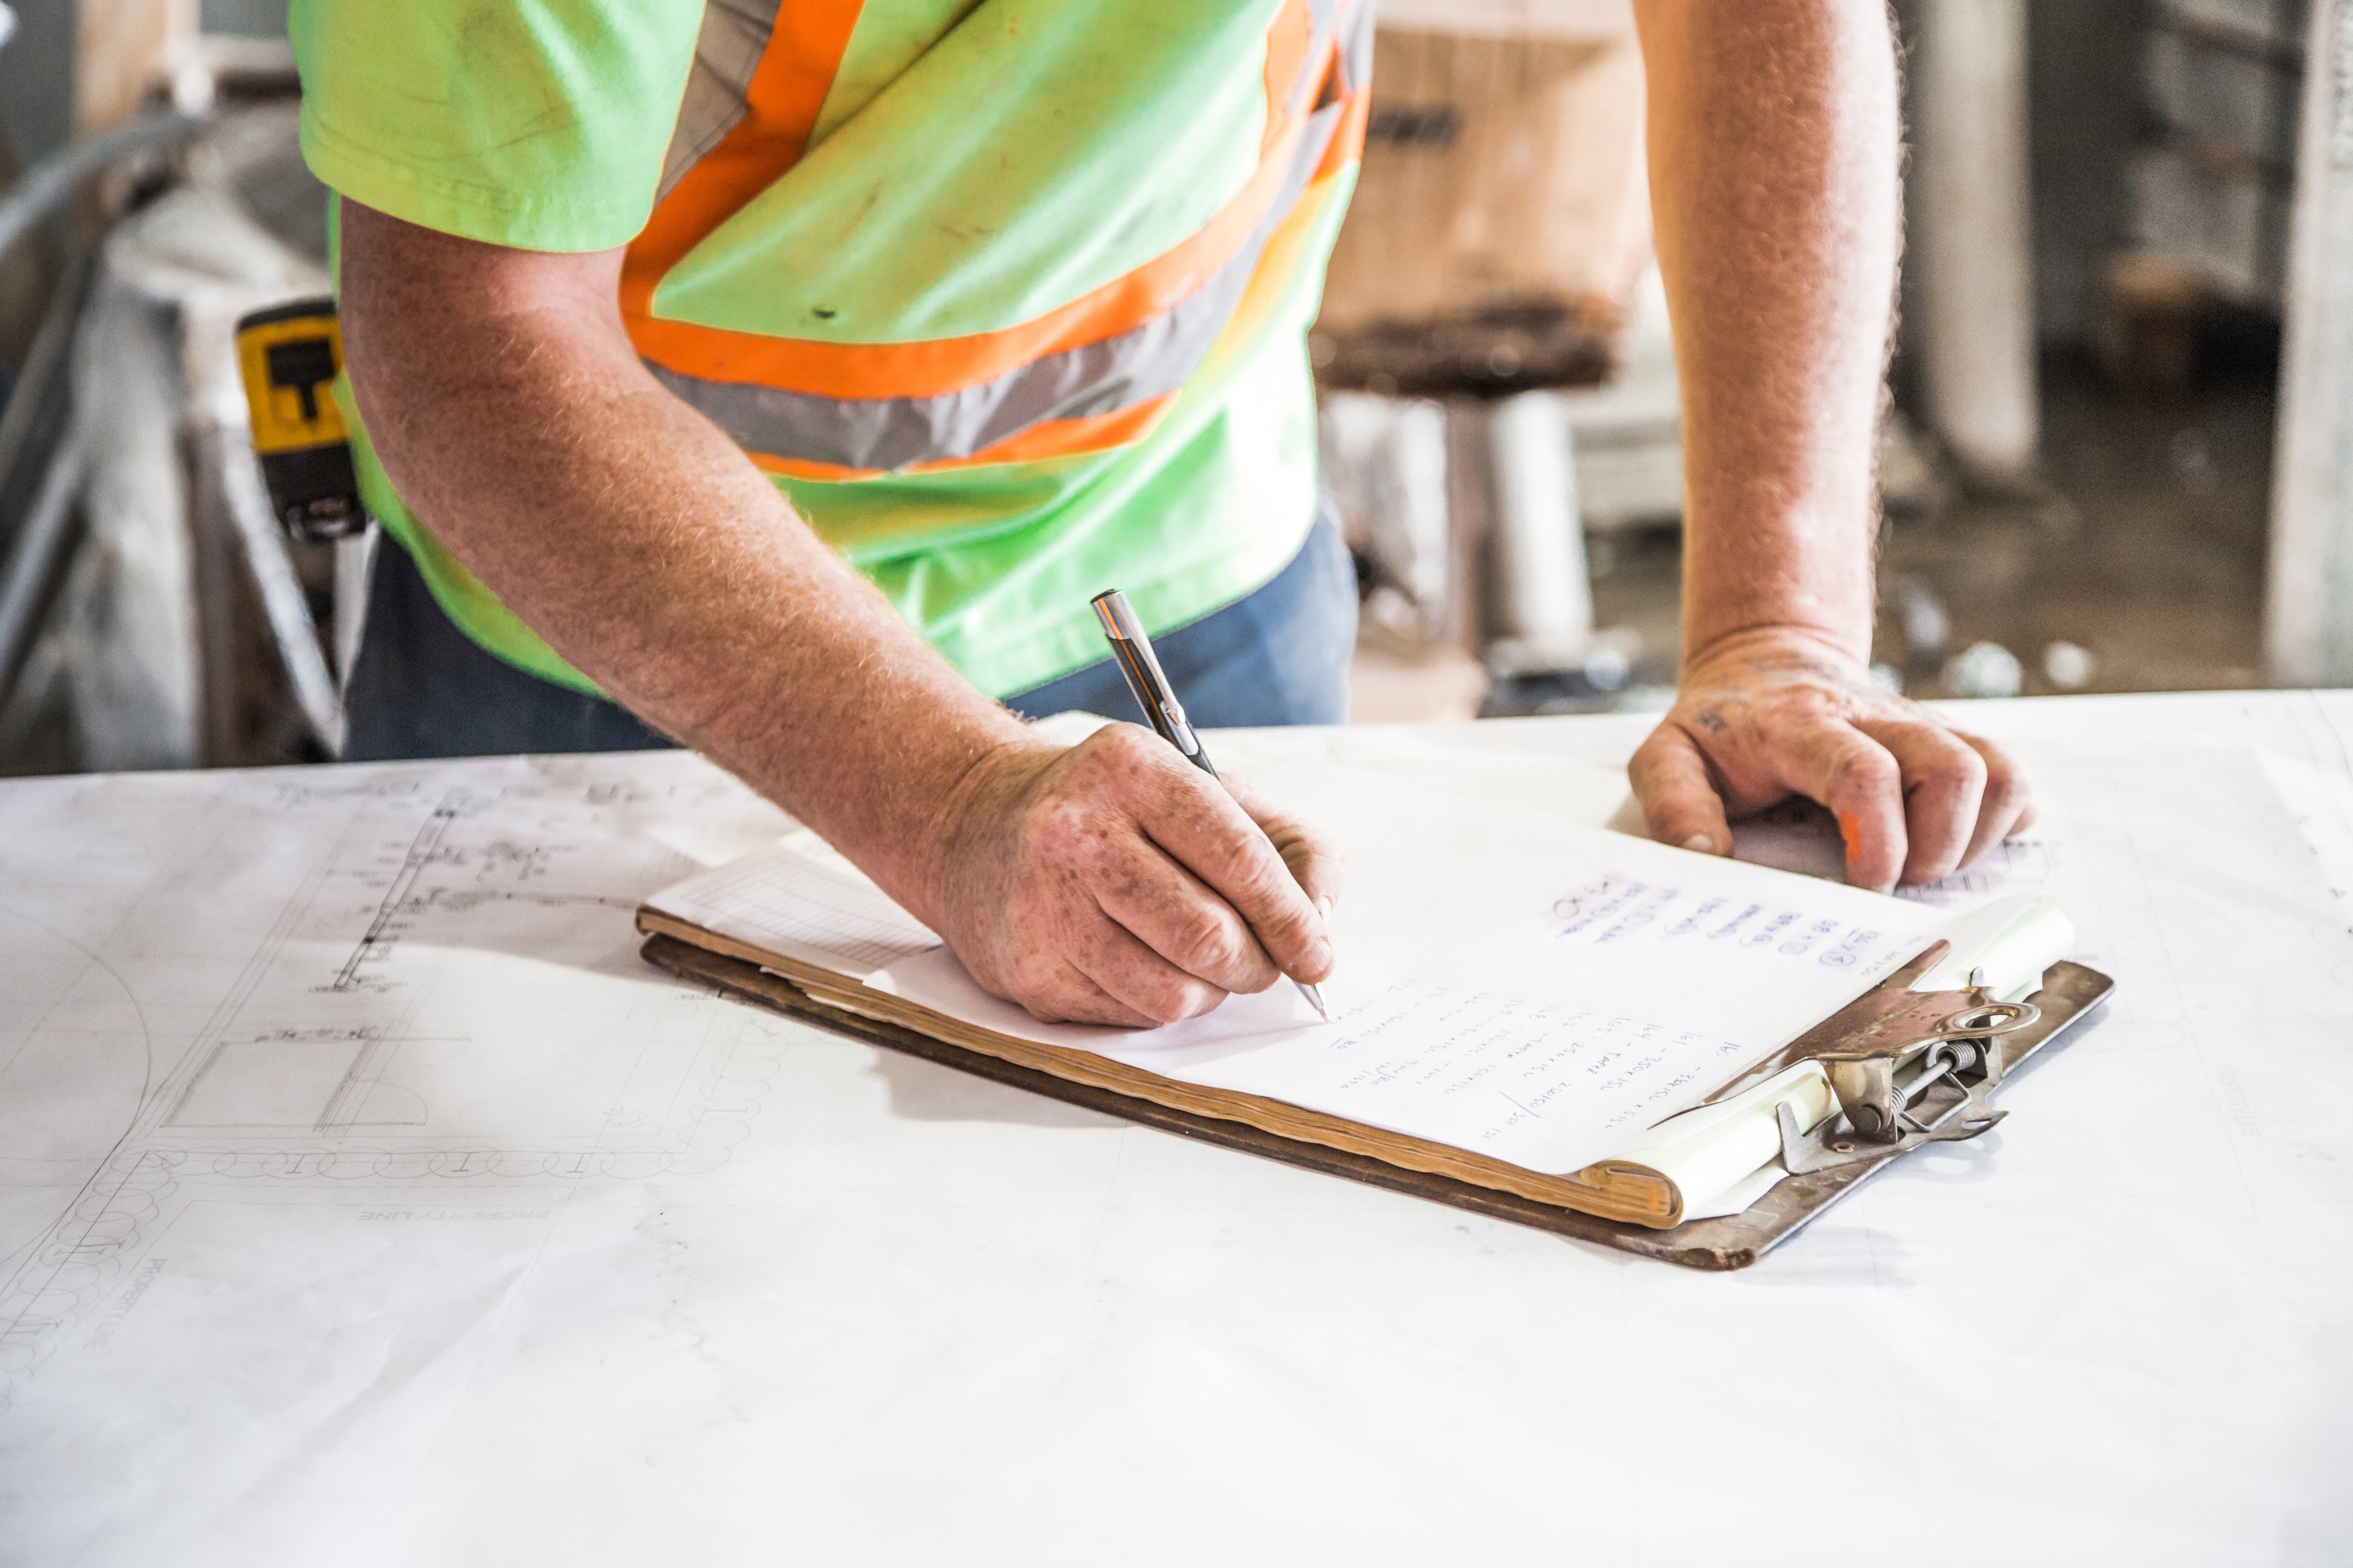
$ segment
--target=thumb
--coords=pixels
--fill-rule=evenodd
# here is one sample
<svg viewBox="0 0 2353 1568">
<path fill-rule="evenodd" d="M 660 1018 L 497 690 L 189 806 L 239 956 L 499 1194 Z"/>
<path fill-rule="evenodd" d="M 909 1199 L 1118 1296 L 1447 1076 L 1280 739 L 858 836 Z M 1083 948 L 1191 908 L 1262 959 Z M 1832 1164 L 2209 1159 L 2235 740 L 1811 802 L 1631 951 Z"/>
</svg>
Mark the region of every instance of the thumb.
<svg viewBox="0 0 2353 1568">
<path fill-rule="evenodd" d="M 1652 837 L 1660 842 L 1704 853 L 1729 854 L 1733 839 L 1723 803 L 1711 779 L 1706 761 L 1689 734 L 1673 722 L 1662 722 L 1633 755 L 1629 763 L 1629 777 Z"/>
</svg>

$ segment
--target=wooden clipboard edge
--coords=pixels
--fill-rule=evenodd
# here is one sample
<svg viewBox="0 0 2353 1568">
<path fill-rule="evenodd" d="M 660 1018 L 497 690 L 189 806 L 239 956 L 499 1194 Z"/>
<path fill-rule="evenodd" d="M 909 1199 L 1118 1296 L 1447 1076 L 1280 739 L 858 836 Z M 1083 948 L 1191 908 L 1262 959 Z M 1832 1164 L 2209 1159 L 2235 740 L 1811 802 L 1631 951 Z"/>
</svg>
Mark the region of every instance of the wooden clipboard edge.
<svg viewBox="0 0 2353 1568">
<path fill-rule="evenodd" d="M 1398 1167 L 1372 1158 L 1270 1133 L 1241 1123 L 1189 1112 L 1065 1079 L 930 1037 L 905 1027 L 824 1006 L 786 980 L 754 964 L 658 932 L 647 937 L 640 954 L 657 967 L 836 1033 L 1040 1095 L 1191 1139 L 1680 1266 L 1712 1271 L 1745 1268 L 1890 1163 L 1892 1158 L 1787 1180 L 1743 1215 L 1660 1230 L 1612 1221 L 1504 1192 Z M 2080 965 L 2063 963 L 2046 973 L 2044 990 L 2034 996 L 2045 1014 L 2034 1028 L 2007 1037 L 2006 1072 L 2085 1015 L 2113 988 L 2113 981 Z"/>
<path fill-rule="evenodd" d="M 1609 1220 L 1665 1228 L 1680 1211 L 1680 1197 L 1670 1182 L 1641 1166 L 1608 1159 L 1572 1173 L 1544 1173 L 1471 1151 L 1385 1130 L 1265 1097 L 1189 1084 L 1086 1051 L 1002 1035 L 885 994 L 876 994 L 833 971 L 754 945 L 648 905 L 636 915 L 640 933 L 668 935 L 725 957 L 746 962 L 794 987 L 820 1008 L 903 1028 L 930 1039 L 1104 1090 L 1114 1097 L 1227 1123 L 1238 1122 L 1282 1141 L 1319 1144 L 1381 1164 L 1509 1194 L 1543 1206 L 1570 1208 Z"/>
</svg>

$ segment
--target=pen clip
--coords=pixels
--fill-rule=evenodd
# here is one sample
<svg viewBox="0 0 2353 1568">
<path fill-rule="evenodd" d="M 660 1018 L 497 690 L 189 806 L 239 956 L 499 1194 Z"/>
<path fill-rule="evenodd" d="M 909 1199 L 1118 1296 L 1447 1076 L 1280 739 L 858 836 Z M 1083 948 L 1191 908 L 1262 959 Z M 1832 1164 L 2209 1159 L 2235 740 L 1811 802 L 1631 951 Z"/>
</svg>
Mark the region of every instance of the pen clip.
<svg viewBox="0 0 2353 1568">
<path fill-rule="evenodd" d="M 1164 698 L 1158 705 L 1167 724 L 1167 739 L 1182 752 L 1189 758 L 1198 753 L 1201 749 L 1182 707 L 1173 697 Z"/>
</svg>

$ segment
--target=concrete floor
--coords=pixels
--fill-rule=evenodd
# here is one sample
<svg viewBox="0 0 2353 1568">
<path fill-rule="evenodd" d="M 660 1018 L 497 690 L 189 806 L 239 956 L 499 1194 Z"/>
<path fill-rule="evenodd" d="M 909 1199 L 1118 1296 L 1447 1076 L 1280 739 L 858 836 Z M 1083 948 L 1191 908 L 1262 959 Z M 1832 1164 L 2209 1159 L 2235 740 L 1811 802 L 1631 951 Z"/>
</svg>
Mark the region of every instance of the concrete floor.
<svg viewBox="0 0 2353 1568">
<path fill-rule="evenodd" d="M 2033 500 L 1956 499 L 1926 516 L 1891 521 L 1882 557 L 1882 605 L 1875 658 L 1902 672 L 1907 692 L 1925 698 L 1957 695 L 1945 671 L 1951 655 L 1980 640 L 2001 644 L 2020 659 L 2025 693 L 2249 688 L 2262 684 L 2262 589 L 2272 449 L 2273 398 L 2266 377 L 2252 371 L 2218 375 L 2172 402 L 2121 398 L 2088 366 L 2063 359 L 2045 371 L 2043 471 L 2052 493 Z M 1596 541 L 1594 591 L 1597 625 L 1638 635 L 1634 685 L 1654 689 L 1672 685 L 1678 627 L 1679 534 L 1671 527 Z M 1904 608 L 1917 588 L 1942 609 L 1948 625 L 1941 650 L 1907 647 Z M 2072 689 L 2053 681 L 2042 667 L 2045 648 L 2063 640 L 2090 652 L 2090 679 Z M 1608 705 L 1604 700 L 1535 693 L 1503 706 L 1517 711 Z"/>
</svg>

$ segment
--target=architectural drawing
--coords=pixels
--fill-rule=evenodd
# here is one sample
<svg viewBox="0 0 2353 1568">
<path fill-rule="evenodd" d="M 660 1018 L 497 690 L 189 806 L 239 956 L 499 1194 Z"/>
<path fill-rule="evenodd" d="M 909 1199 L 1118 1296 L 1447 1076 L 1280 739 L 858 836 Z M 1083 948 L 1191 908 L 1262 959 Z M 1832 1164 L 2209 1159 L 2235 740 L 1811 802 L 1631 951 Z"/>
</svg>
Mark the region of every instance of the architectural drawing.
<svg viewBox="0 0 2353 1568">
<path fill-rule="evenodd" d="M 21 1076 L 91 1046 L 144 1057 L 139 1089 L 77 1105 L 78 1125 L 47 1128 L 41 1140 L 90 1168 L 49 1214 L 15 1191 L 0 1229 L 0 1398 L 136 1269 L 142 1248 L 178 1205 L 226 1188 L 326 1177 L 358 1182 L 491 1184 L 707 1169 L 721 1162 L 765 1085 L 757 1055 L 781 1026 L 670 982 L 638 962 L 631 916 L 638 896 L 699 868 L 700 862 L 642 831 L 649 814 L 698 816 L 715 858 L 773 839 L 786 819 L 692 758 L 658 757 L 627 763 L 493 763 L 353 771 L 318 786 L 299 774 L 60 784 L 64 795 L 111 789 L 162 795 L 155 867 L 183 888 L 218 877 L 236 915 L 210 898 L 141 910 L 155 891 L 94 877 L 72 896 L 116 940 L 88 949 L 62 932 L 29 932 L 34 950 L 11 968 L 82 973 L 0 1046 L 0 1060 Z M 316 846 L 314 864 L 280 867 L 241 899 L 238 848 L 265 839 Z M 154 914 L 186 921 L 162 953 L 132 933 Z M 135 1042 L 105 1027 L 127 1008 L 141 1035 Z"/>
</svg>

